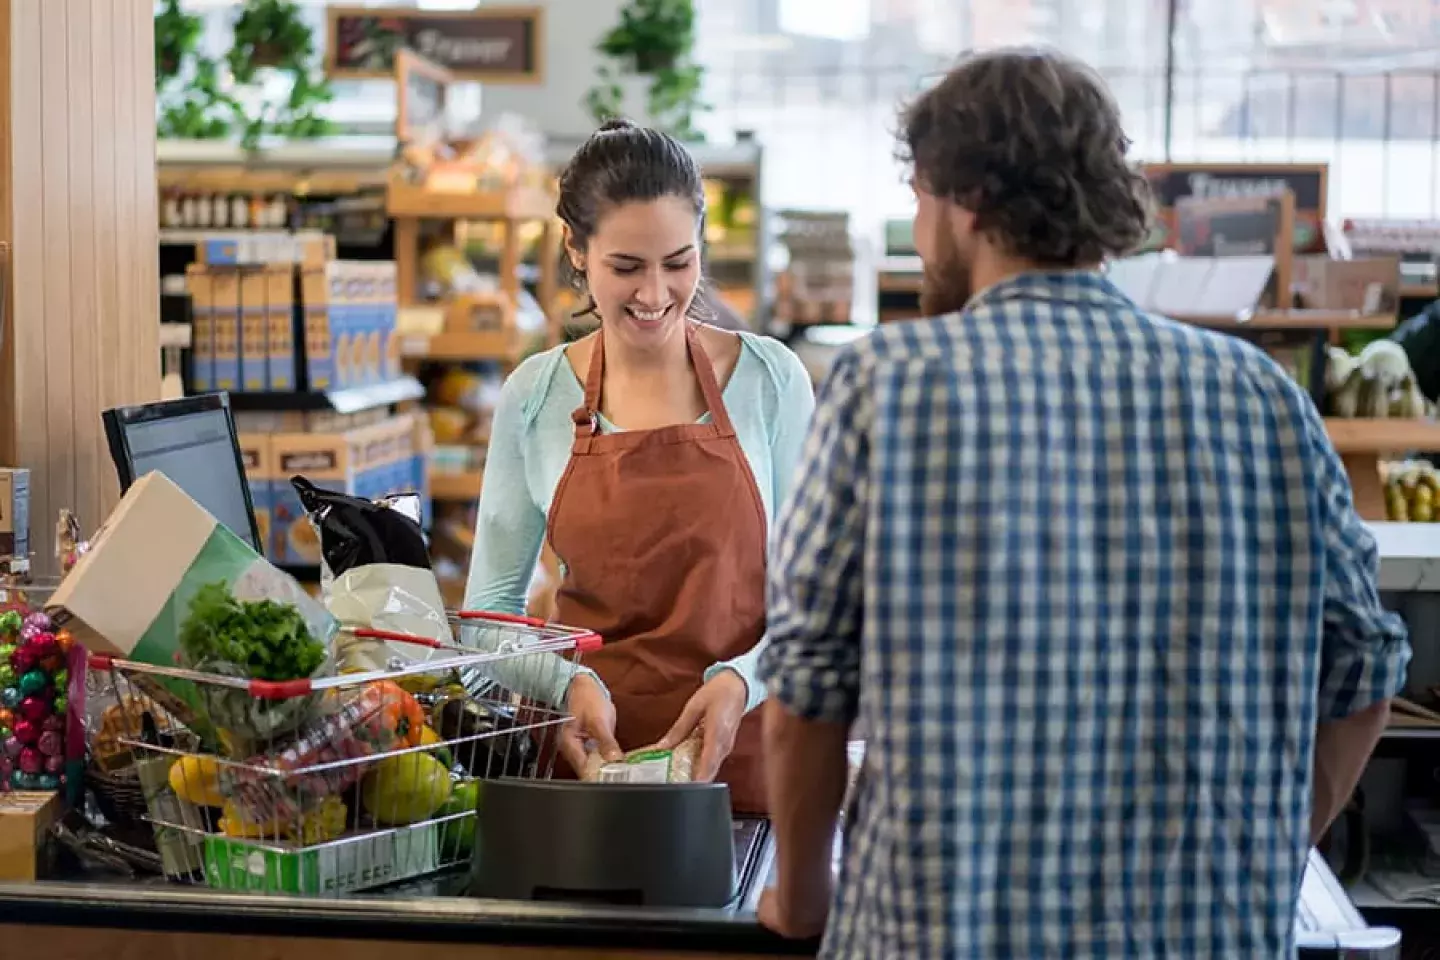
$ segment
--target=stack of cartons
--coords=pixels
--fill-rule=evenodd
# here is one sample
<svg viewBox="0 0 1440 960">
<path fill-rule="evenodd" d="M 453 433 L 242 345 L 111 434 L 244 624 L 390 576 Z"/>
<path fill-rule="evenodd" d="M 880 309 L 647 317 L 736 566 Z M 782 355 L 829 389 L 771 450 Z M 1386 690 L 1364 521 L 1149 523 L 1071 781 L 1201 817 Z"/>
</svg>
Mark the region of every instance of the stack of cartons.
<svg viewBox="0 0 1440 960">
<path fill-rule="evenodd" d="M 227 240 L 200 244 L 201 259 L 187 268 L 187 284 L 194 312 L 191 391 L 197 393 L 221 390 L 238 393 L 324 391 L 384 383 L 401 376 L 396 320 L 396 270 L 394 262 L 334 260 L 333 238 L 296 239 L 290 246 L 251 249 Z M 256 256 L 282 257 L 279 261 L 257 262 Z"/>
<path fill-rule="evenodd" d="M 388 381 L 400 375 L 398 341 L 395 335 L 396 307 L 396 267 L 392 261 L 333 261 L 301 271 L 301 292 L 307 372 L 311 390 L 344 389 Z"/>
<path fill-rule="evenodd" d="M 369 499 L 412 492 L 421 494 L 424 520 L 428 523 L 430 507 L 426 482 L 426 435 L 423 421 L 406 413 L 327 432 L 244 432 L 240 439 L 256 514 L 266 538 L 266 554 L 273 562 L 297 565 L 313 564 L 319 562 L 319 542 L 290 481 L 296 475 L 303 476 L 319 487 Z M 253 418 L 245 425 L 252 430 L 258 423 Z"/>
</svg>

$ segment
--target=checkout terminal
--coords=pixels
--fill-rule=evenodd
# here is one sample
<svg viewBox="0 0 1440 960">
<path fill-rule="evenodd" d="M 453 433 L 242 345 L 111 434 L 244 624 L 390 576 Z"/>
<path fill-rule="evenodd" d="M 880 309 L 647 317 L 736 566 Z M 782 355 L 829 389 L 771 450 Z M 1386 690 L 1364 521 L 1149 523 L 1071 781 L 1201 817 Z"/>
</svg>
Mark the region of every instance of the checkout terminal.
<svg viewBox="0 0 1440 960">
<path fill-rule="evenodd" d="M 470 881 L 446 892 L 503 900 L 554 900 L 620 907 L 670 908 L 752 923 L 761 893 L 772 878 L 775 865 L 773 838 L 767 821 L 728 818 L 728 793 L 718 785 L 691 785 L 656 796 L 641 825 L 634 824 L 637 804 L 585 803 L 586 816 L 565 815 L 551 808 L 581 784 L 498 782 L 487 793 L 487 808 L 507 814 L 479 822 L 480 848 L 490 851 L 497 863 L 472 865 Z M 122 490 L 151 470 L 160 471 L 260 553 L 259 536 L 228 396 L 212 394 L 105 411 L 104 426 Z M 1302 887 L 1295 923 L 1301 958 L 1398 959 L 1401 935 L 1391 928 L 1368 927 L 1325 861 L 1312 850 Z M 653 859 L 637 846 L 637 837 L 659 838 Z M 590 850 L 596 838 L 617 838 L 618 850 Z M 611 806 L 614 823 L 600 829 L 593 820 Z M 616 864 L 629 864 L 625 878 L 617 877 Z M 676 873 L 704 873 L 681 882 Z M 637 829 L 611 829 L 623 821 Z"/>
</svg>

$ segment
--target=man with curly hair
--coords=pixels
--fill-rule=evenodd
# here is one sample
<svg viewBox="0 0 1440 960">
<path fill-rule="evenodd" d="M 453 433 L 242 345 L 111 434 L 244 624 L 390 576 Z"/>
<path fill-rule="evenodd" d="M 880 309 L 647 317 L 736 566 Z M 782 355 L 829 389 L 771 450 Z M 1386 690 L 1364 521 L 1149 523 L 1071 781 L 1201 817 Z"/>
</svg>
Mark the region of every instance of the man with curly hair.
<svg viewBox="0 0 1440 960">
<path fill-rule="evenodd" d="M 776 884 L 762 902 L 761 921 L 790 936 L 824 935 L 821 956 L 837 958 L 1279 958 L 1293 955 L 1296 900 L 1308 849 L 1344 803 L 1385 721 L 1388 701 L 1402 686 L 1410 652 L 1403 624 L 1379 605 L 1375 541 L 1354 512 L 1347 477 L 1310 401 L 1274 362 L 1244 343 L 1143 313 L 1104 277 L 1103 264 L 1142 239 L 1148 209 L 1113 99 L 1092 70 L 1052 52 L 1009 49 L 970 56 L 905 112 L 901 139 L 917 195 L 916 244 L 925 265 L 925 319 L 885 327 L 840 353 L 823 387 L 796 486 L 779 524 L 771 574 L 767 654 L 767 764 L 779 862 Z M 832 836 L 846 786 L 846 734 L 858 719 L 867 752 L 848 802 L 838 884 L 832 874 Z"/>
</svg>

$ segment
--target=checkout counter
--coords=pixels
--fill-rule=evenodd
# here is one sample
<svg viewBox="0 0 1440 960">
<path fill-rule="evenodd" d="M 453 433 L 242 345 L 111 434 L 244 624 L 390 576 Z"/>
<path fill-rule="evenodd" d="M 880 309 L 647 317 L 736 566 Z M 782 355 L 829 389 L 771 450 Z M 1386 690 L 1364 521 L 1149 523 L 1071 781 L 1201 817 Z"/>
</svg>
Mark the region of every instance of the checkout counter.
<svg viewBox="0 0 1440 960">
<path fill-rule="evenodd" d="M 457 873 L 402 885 L 379 893 L 334 900 L 222 893 L 158 882 L 140 885 L 78 878 L 74 881 L 0 886 L 0 943 L 35 944 L 39 955 L 78 960 L 203 957 L 207 960 L 313 960 L 318 951 L 332 951 L 351 960 L 545 960 L 634 957 L 679 960 L 685 958 L 812 956 L 817 944 L 781 940 L 758 925 L 754 911 L 775 865 L 768 824 L 760 820 L 733 823 L 737 894 L 729 906 L 716 909 L 653 908 L 580 903 L 485 900 L 464 896 L 470 877 Z M 1320 856 L 1312 851 L 1296 919 L 1300 956 L 1306 960 L 1399 960 L 1400 934 L 1389 928 L 1368 928 Z"/>
</svg>

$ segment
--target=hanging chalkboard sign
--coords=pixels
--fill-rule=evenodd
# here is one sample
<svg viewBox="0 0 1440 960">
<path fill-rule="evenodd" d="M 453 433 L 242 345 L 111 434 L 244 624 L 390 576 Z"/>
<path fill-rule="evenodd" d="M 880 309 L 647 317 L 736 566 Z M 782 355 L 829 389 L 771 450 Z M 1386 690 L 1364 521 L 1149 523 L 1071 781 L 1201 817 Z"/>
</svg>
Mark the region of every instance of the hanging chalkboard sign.
<svg viewBox="0 0 1440 960">
<path fill-rule="evenodd" d="M 539 83 L 543 81 L 543 8 L 534 6 L 484 6 L 468 11 L 442 12 L 401 8 L 336 6 L 328 8 L 326 72 L 332 79 L 389 78 L 394 74 L 396 55 L 403 49 L 411 49 L 461 80 L 491 83 Z"/>
<path fill-rule="evenodd" d="M 1294 208 L 1292 249 L 1299 253 L 1325 253 L 1324 224 L 1328 186 L 1328 165 L 1323 163 L 1186 163 L 1164 164 L 1144 164 L 1142 172 L 1149 182 L 1156 207 L 1156 230 L 1146 245 L 1150 249 L 1174 248 L 1176 241 L 1176 205 L 1181 199 L 1232 200 L 1274 196 L 1287 190 L 1292 195 Z"/>
</svg>

